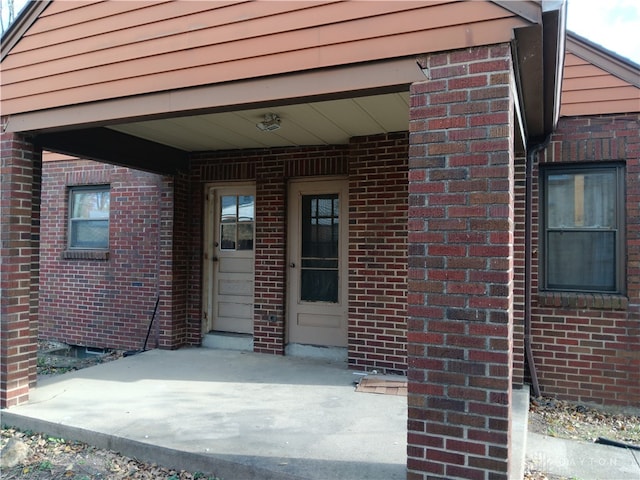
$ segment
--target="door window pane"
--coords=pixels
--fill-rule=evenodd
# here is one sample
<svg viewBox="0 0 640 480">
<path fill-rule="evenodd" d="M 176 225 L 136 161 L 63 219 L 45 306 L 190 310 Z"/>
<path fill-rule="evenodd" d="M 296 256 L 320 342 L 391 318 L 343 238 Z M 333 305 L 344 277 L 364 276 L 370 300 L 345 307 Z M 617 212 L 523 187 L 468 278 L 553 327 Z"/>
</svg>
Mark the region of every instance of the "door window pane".
<svg viewBox="0 0 640 480">
<path fill-rule="evenodd" d="M 302 200 L 302 245 L 301 268 L 301 288 L 300 297 L 302 301 L 315 302 L 326 302 L 337 303 L 338 299 L 339 213 L 339 198 L 337 194 L 327 194 L 325 195 L 303 195 Z"/>
<path fill-rule="evenodd" d="M 336 270 L 326 270 L 302 269 L 301 274 L 301 300 L 309 302 L 323 302 L 338 303 L 338 278 Z"/>
<path fill-rule="evenodd" d="M 239 223 L 237 227 L 238 231 L 238 243 L 237 250 L 253 250 L 253 223 Z"/>
<path fill-rule="evenodd" d="M 223 250 L 236 250 L 236 224 L 223 224 L 221 227 L 221 236 L 220 245 Z"/>
<path fill-rule="evenodd" d="M 221 196 L 221 219 L 222 223 L 228 223 L 233 222 L 234 224 L 237 220 L 237 196 Z"/>
<path fill-rule="evenodd" d="M 225 195 L 220 197 L 220 217 L 221 221 L 220 230 L 220 248 L 224 250 L 253 250 L 254 245 L 255 203 L 255 197 L 251 195 Z"/>
<path fill-rule="evenodd" d="M 250 221 L 254 221 L 254 196 L 238 196 L 238 213 L 239 221 L 244 222 Z"/>
</svg>

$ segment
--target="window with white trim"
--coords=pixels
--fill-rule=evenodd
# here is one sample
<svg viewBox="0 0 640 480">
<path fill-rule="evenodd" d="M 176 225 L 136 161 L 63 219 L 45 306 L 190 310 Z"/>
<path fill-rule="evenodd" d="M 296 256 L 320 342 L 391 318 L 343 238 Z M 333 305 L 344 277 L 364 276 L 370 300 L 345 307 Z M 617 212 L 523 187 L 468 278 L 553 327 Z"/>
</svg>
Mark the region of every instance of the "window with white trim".
<svg viewBox="0 0 640 480">
<path fill-rule="evenodd" d="M 542 256 L 543 290 L 593 292 L 620 294 L 624 292 L 624 168 L 621 164 L 547 166 L 542 168 L 542 210 Z"/>
<path fill-rule="evenodd" d="M 104 250 L 109 248 L 109 220 L 110 198 L 110 189 L 108 185 L 84 187 L 70 187 L 69 194 L 68 245 L 68 249 L 99 249 Z"/>
</svg>

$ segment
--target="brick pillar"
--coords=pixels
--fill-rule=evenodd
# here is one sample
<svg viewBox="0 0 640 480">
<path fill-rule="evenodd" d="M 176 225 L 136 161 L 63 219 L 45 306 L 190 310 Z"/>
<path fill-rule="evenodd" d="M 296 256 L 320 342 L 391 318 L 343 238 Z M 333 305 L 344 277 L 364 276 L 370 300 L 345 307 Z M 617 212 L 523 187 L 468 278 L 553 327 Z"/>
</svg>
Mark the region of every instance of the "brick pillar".
<svg viewBox="0 0 640 480">
<path fill-rule="evenodd" d="M 189 198 L 189 187 L 188 176 L 184 173 L 179 173 L 172 177 L 164 177 L 161 189 L 159 272 L 158 277 L 160 302 L 156 321 L 159 326 L 159 348 L 176 349 L 186 344 L 188 328 L 187 321 L 187 303 L 189 288 L 189 210 L 188 206 Z"/>
<path fill-rule="evenodd" d="M 525 233 L 526 211 L 526 190 L 525 186 L 526 176 L 526 160 L 523 156 L 515 158 L 514 215 L 514 316 L 513 339 L 513 385 L 520 387 L 524 386 L 525 352 L 524 320 L 525 314 L 525 290 L 526 286 L 525 271 Z"/>
<path fill-rule="evenodd" d="M 286 181 L 283 162 L 275 156 L 268 156 L 260 161 L 256 169 L 256 230 L 254 312 L 254 352 L 284 355 L 284 340 L 285 336 L 284 311 L 286 291 Z"/>
<path fill-rule="evenodd" d="M 509 45 L 498 45 L 431 55 L 427 58 L 429 80 L 413 85 L 411 91 L 409 173 L 409 248 L 408 327 L 409 384 L 408 413 L 408 479 L 440 478 L 495 479 L 508 478 L 512 372 L 514 191 L 512 70 Z"/>
<path fill-rule="evenodd" d="M 42 153 L 24 136 L 16 134 L 1 134 L 0 189 L 0 293 L 0 315 L 1 319 L 0 340 L 0 408 L 7 408 L 28 401 L 29 387 L 36 384 L 38 302 L 40 203 L 42 163 Z"/>
</svg>

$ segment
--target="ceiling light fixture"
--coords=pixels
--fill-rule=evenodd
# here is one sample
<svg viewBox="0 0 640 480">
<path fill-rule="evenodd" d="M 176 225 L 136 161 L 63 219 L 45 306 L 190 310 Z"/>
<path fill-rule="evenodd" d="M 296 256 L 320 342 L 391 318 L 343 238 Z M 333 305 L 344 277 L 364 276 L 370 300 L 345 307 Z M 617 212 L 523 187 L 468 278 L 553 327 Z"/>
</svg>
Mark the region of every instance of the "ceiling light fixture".
<svg viewBox="0 0 640 480">
<path fill-rule="evenodd" d="M 273 113 L 268 113 L 264 115 L 264 120 L 256 124 L 257 128 L 262 131 L 273 131 L 282 128 L 280 124 L 281 120 L 277 114 Z"/>
</svg>

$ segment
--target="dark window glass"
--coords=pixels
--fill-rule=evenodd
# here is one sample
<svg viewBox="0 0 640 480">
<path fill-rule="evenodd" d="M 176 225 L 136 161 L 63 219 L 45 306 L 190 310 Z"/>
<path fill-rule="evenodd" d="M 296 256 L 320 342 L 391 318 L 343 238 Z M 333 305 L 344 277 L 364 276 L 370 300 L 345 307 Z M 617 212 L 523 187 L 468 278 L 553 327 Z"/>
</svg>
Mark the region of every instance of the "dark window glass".
<svg viewBox="0 0 640 480">
<path fill-rule="evenodd" d="M 580 167 L 548 167 L 544 172 L 545 185 L 543 206 L 544 226 L 544 269 L 546 289 L 603 292 L 621 292 L 623 280 L 622 234 L 623 176 L 621 167 L 611 166 L 599 166 L 594 168 Z"/>
<path fill-rule="evenodd" d="M 327 195 L 303 195 L 302 200 L 302 247 L 301 270 L 301 301 L 338 303 L 338 263 L 339 241 L 339 199 L 337 193 Z"/>
</svg>

